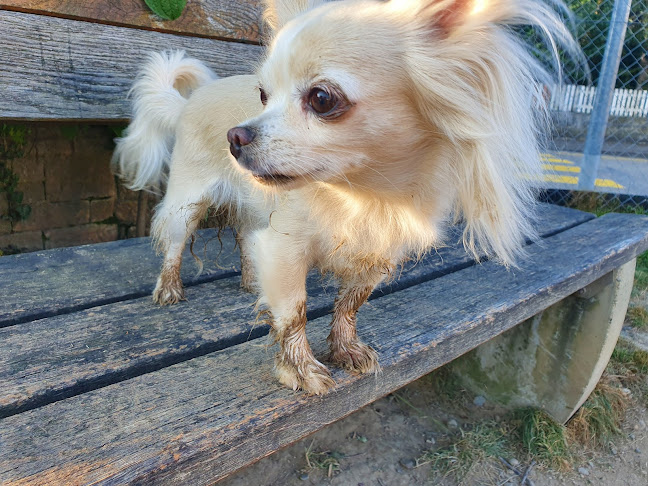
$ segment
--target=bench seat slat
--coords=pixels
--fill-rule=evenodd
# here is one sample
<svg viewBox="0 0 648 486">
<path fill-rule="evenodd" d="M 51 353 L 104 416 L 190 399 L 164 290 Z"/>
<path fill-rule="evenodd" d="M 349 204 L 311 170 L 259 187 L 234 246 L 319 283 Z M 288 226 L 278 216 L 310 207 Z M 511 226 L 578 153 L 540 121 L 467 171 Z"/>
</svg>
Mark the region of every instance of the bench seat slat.
<svg viewBox="0 0 648 486">
<path fill-rule="evenodd" d="M 77 0 L 0 0 L 0 9 L 5 8 L 25 12 L 63 17 L 167 32 L 256 42 L 260 40 L 261 13 L 259 2 L 247 0 L 202 0 L 198 2 L 188 2 L 180 18 L 173 21 L 164 21 L 151 12 L 142 0 L 94 0 L 87 2 L 81 2 Z"/>
<path fill-rule="evenodd" d="M 0 273 L 3 277 L 0 283 L 0 328 L 32 320 L 113 302 L 151 295 L 161 266 L 161 257 L 155 254 L 150 238 L 137 238 L 106 243 L 87 245 L 14 255 L 0 258 Z M 222 250 L 215 230 L 209 229 L 200 232 L 193 251 L 204 263 L 203 272 L 198 277 L 188 244 L 183 256 L 184 262 L 181 272 L 184 283 L 190 285 L 235 275 L 240 273 L 239 255 L 230 230 L 223 231 L 221 236 Z"/>
<path fill-rule="evenodd" d="M 383 368 L 382 375 L 357 377 L 335 370 L 337 390 L 323 397 L 308 397 L 280 387 L 270 373 L 271 352 L 254 340 L 145 375 L 0 420 L 0 481 L 22 480 L 21 484 L 121 484 L 135 482 L 142 484 L 206 484 L 324 426 L 444 364 L 613 270 L 648 248 L 648 217 L 609 214 L 546 239 L 545 244 L 529 246 L 529 261 L 513 272 L 489 261 L 374 300 L 359 315 L 359 334 L 378 350 Z M 317 355 L 324 354 L 328 319 L 323 317 L 309 324 L 309 336 Z"/>
<path fill-rule="evenodd" d="M 69 248 L 64 248 L 4 257 L 0 258 L 0 327 L 119 301 L 150 295 L 154 288 L 162 260 L 154 254 L 149 237 L 128 240 Z M 203 274 L 196 278 L 195 273 L 196 268 L 188 250 L 185 251 L 182 275 L 186 286 L 238 274 L 240 270 L 238 258 L 230 231 L 224 231 L 221 239 L 223 243 L 222 251 L 214 230 L 206 230 L 196 242 L 195 251 L 205 264 Z M 541 218 L 538 225 L 543 236 L 550 235 L 591 219 L 593 215 L 575 210 L 544 204 L 541 209 Z M 439 257 L 432 254 L 432 259 L 439 265 Z M 464 265 L 469 262 L 468 256 L 464 255 Z M 418 265 L 411 271 L 418 272 Z"/>
<path fill-rule="evenodd" d="M 77 312 L 73 316 L 63 315 L 8 327 L 0 332 L 0 417 L 11 415 L 103 386 L 130 378 L 267 334 L 269 326 L 257 323 L 253 308 L 255 297 L 240 291 L 240 278 L 227 278 L 219 281 L 187 288 L 188 303 L 162 308 L 154 305 L 149 296 L 151 285 L 146 286 L 145 297 L 95 307 Z M 67 281 L 73 279 L 82 265 L 63 261 L 63 265 L 46 263 L 42 256 L 64 254 L 73 262 L 76 257 L 85 263 L 86 278 L 102 275 L 99 281 L 90 280 L 97 293 L 105 292 L 102 286 L 118 287 L 126 276 L 130 283 L 139 277 L 154 283 L 157 265 L 150 265 L 152 250 L 143 238 L 138 241 L 128 240 L 120 244 L 103 244 L 22 255 L 14 259 L 24 271 L 13 276 L 16 285 L 30 278 L 38 282 L 49 282 L 53 289 L 64 288 Z M 407 264 L 399 279 L 381 287 L 375 295 L 384 295 L 452 272 L 470 265 L 472 261 L 460 245 L 440 249 L 416 264 Z M 324 285 L 315 271 L 308 279 L 308 319 L 330 314 L 337 289 L 332 285 Z M 574 211 L 546 211 L 541 225 L 542 232 L 552 234 L 577 221 L 590 218 L 587 214 Z M 230 234 L 223 241 L 225 259 L 229 267 L 238 266 L 238 260 L 233 251 L 233 239 Z M 217 269 L 200 277 L 213 279 L 233 276 L 235 272 Z M 50 265 L 56 270 L 56 275 L 28 275 Z M 58 290 L 47 293 L 58 297 Z M 73 298 L 71 289 L 63 289 Z M 569 218 L 559 218 L 559 213 Z"/>
<path fill-rule="evenodd" d="M 254 308 L 256 297 L 240 290 L 240 277 L 231 277 L 190 287 L 186 291 L 187 303 L 162 307 L 155 305 L 149 296 L 95 307 L 72 314 L 61 315 L 0 329 L 0 418 L 34 408 L 96 388 L 117 382 L 265 335 L 270 331 L 265 323 L 257 323 Z M 375 294 L 384 295 L 466 267 L 470 261 L 462 247 L 455 246 L 444 249 L 420 262 L 409 271 L 404 271 L 397 282 L 382 287 Z M 337 289 L 332 282 L 323 282 L 318 272 L 312 272 L 308 279 L 308 319 L 331 313 Z"/>
<path fill-rule="evenodd" d="M 168 49 L 184 49 L 192 56 L 202 60 L 221 76 L 251 73 L 263 49 L 255 45 L 129 29 L 106 25 L 4 10 L 0 10 L 0 84 L 0 118 L 20 120 L 91 120 L 120 121 L 130 117 L 130 102 L 125 98 L 147 52 Z"/>
</svg>

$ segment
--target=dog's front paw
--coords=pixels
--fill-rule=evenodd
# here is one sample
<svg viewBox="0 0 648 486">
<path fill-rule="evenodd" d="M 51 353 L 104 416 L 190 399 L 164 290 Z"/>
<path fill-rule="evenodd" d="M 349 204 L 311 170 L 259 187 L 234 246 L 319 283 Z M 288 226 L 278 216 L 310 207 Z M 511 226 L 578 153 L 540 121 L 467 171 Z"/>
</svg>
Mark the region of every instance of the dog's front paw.
<svg viewBox="0 0 648 486">
<path fill-rule="evenodd" d="M 328 369 L 322 364 L 315 359 L 305 363 L 301 363 L 297 366 L 277 358 L 275 364 L 275 373 L 281 383 L 286 386 L 295 390 L 300 389 L 310 394 L 317 395 L 326 394 L 330 389 L 335 387 L 336 383 L 332 378 Z"/>
<path fill-rule="evenodd" d="M 378 356 L 375 350 L 357 339 L 343 344 L 334 342 L 331 346 L 331 352 L 329 356 L 331 363 L 353 373 L 363 374 L 362 373 L 378 372 L 380 368 L 378 361 Z"/>
<path fill-rule="evenodd" d="M 182 300 L 185 300 L 184 289 L 179 274 L 171 274 L 167 272 L 162 272 L 159 277 L 153 295 L 153 301 L 161 305 L 175 304 Z"/>
</svg>

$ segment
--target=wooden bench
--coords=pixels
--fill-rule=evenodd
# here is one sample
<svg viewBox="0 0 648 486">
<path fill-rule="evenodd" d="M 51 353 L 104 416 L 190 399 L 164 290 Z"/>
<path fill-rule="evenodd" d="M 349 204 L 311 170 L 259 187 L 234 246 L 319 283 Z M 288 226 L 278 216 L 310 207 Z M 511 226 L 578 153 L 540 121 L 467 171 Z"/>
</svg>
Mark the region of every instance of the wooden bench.
<svg viewBox="0 0 648 486">
<path fill-rule="evenodd" d="M 597 219 L 586 213 L 545 205 L 538 225 L 544 241 L 529 246 L 529 258 L 520 269 L 509 271 L 489 261 L 477 266 L 458 245 L 440 249 L 417 264 L 406 265 L 399 279 L 380 288 L 359 314 L 359 333 L 378 351 L 383 369 L 381 375 L 356 377 L 335 369 L 336 390 L 324 397 L 310 397 L 282 388 L 271 375 L 273 351 L 267 348 L 268 326 L 255 323 L 254 297 L 240 291 L 238 261 L 231 234 L 222 237 L 223 250 L 212 230 L 203 231 L 205 272 L 196 278 L 189 263 L 183 270 L 188 302 L 160 309 L 149 298 L 160 266 L 148 238 L 0 257 L 0 484 L 74 485 L 79 484 L 208 484 L 334 421 L 475 348 L 456 365 L 473 386 L 502 401 L 542 406 L 563 422 L 581 404 L 598 379 L 615 343 L 627 305 L 636 255 L 648 248 L 648 218 L 611 214 Z M 190 2 L 182 18 L 171 23 L 155 20 L 139 0 L 80 2 L 72 0 L 0 0 L 0 120 L 122 122 L 130 114 L 125 95 L 146 51 L 181 47 L 224 76 L 248 72 L 261 54 L 259 7 L 254 0 Z M 318 357 L 325 355 L 325 338 L 335 290 L 314 274 L 309 280 L 309 338 Z"/>
<path fill-rule="evenodd" d="M 254 297 L 241 291 L 233 237 L 225 235 L 222 252 L 217 240 L 207 244 L 206 269 L 200 278 L 191 277 L 192 268 L 184 268 L 188 302 L 168 307 L 154 306 L 150 297 L 160 265 L 147 238 L 52 250 L 0 258 L 0 425 L 0 484 L 207 484 L 281 448 L 428 373 L 494 337 L 585 288 L 583 298 L 601 308 L 606 331 L 592 339 L 590 327 L 575 328 L 576 320 L 552 317 L 548 326 L 558 325 L 573 337 L 550 350 L 565 371 L 571 362 L 588 364 L 577 373 L 555 372 L 553 364 L 535 365 L 536 383 L 524 383 L 526 400 L 529 386 L 545 386 L 537 404 L 560 403 L 572 413 L 587 395 L 601 374 L 620 329 L 623 313 L 608 322 L 614 305 L 626 309 L 636 254 L 648 248 L 648 217 L 612 214 L 595 219 L 589 214 L 549 205 L 542 208 L 541 244 L 529 245 L 529 258 L 520 269 L 510 271 L 490 261 L 476 266 L 459 246 L 449 246 L 404 269 L 400 279 L 380 288 L 359 315 L 359 333 L 379 352 L 382 374 L 357 377 L 335 369 L 336 390 L 322 397 L 311 397 L 281 387 L 271 373 L 273 350 L 268 350 L 267 325 L 255 324 Z M 309 279 L 308 334 L 317 356 L 325 356 L 325 341 L 335 289 L 322 284 L 318 274 Z M 514 368 L 533 358 L 519 353 Z M 502 382 L 510 397 L 519 394 L 515 387 Z M 214 237 L 208 229 L 201 238 Z"/>
</svg>

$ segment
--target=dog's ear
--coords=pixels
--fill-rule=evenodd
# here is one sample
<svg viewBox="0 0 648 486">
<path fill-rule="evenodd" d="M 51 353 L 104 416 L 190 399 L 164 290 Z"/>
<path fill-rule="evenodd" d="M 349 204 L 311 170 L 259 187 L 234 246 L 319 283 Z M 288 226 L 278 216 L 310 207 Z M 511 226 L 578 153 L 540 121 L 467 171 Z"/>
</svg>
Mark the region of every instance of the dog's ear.
<svg viewBox="0 0 648 486">
<path fill-rule="evenodd" d="M 265 23 L 270 28 L 269 37 L 273 37 L 285 24 L 302 13 L 325 3 L 325 0 L 264 0 L 264 11 L 263 15 Z"/>
<path fill-rule="evenodd" d="M 461 25 L 474 14 L 482 10 L 487 0 L 390 0 L 388 4 L 393 9 L 401 12 L 414 18 L 419 22 L 423 23 L 432 31 L 443 36 L 449 35 L 453 30 Z"/>
<path fill-rule="evenodd" d="M 515 17 L 524 18 L 526 13 L 532 18 L 536 12 L 543 16 L 546 9 L 542 1 L 530 0 L 390 0 L 389 3 L 394 5 L 396 9 L 406 12 L 420 22 L 436 35 L 442 37 L 449 37 L 454 31 L 464 28 L 471 29 L 489 23 L 509 23 Z M 524 12 L 525 8 L 529 12 Z"/>
<path fill-rule="evenodd" d="M 533 9 L 535 0 L 487 0 L 486 6 L 475 0 L 424 0 L 427 4 L 417 12 L 400 9 L 416 27 L 416 36 L 409 52 L 407 68 L 412 82 L 412 93 L 423 120 L 429 123 L 428 131 L 443 135 L 449 147 L 448 167 L 452 186 L 456 189 L 455 208 L 457 218 L 465 222 L 464 245 L 476 257 L 481 253 L 511 265 L 522 251 L 525 238 L 534 236 L 531 218 L 534 196 L 530 181 L 536 180 L 539 163 L 537 134 L 541 133 L 545 116 L 537 94 L 537 79 L 542 79 L 542 69 L 519 41 L 497 30 L 496 22 L 514 23 L 518 18 L 524 20 L 524 15 L 514 10 L 515 2 L 529 6 L 529 17 L 538 12 L 545 14 L 531 19 L 552 33 L 560 29 L 548 10 Z"/>
<path fill-rule="evenodd" d="M 428 14 L 433 25 L 443 34 L 449 34 L 455 28 L 461 24 L 478 6 L 481 2 L 474 0 L 432 0 L 424 5 L 422 13 Z"/>
</svg>

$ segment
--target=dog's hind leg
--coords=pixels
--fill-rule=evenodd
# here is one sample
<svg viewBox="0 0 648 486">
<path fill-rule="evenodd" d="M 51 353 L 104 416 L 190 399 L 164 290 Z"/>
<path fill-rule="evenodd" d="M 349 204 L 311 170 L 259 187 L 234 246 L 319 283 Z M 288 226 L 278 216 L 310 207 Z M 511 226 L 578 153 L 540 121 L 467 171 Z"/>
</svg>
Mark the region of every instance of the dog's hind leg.
<svg viewBox="0 0 648 486">
<path fill-rule="evenodd" d="M 159 249 L 164 255 L 163 265 L 153 295 L 153 300 L 161 305 L 172 304 L 184 299 L 184 291 L 180 274 L 182 255 L 187 240 L 197 228 L 200 220 L 205 214 L 210 202 L 201 187 L 191 187 L 191 195 L 187 191 L 177 187 L 173 188 L 170 180 L 168 192 L 156 212 L 152 225 L 152 231 Z"/>
</svg>

